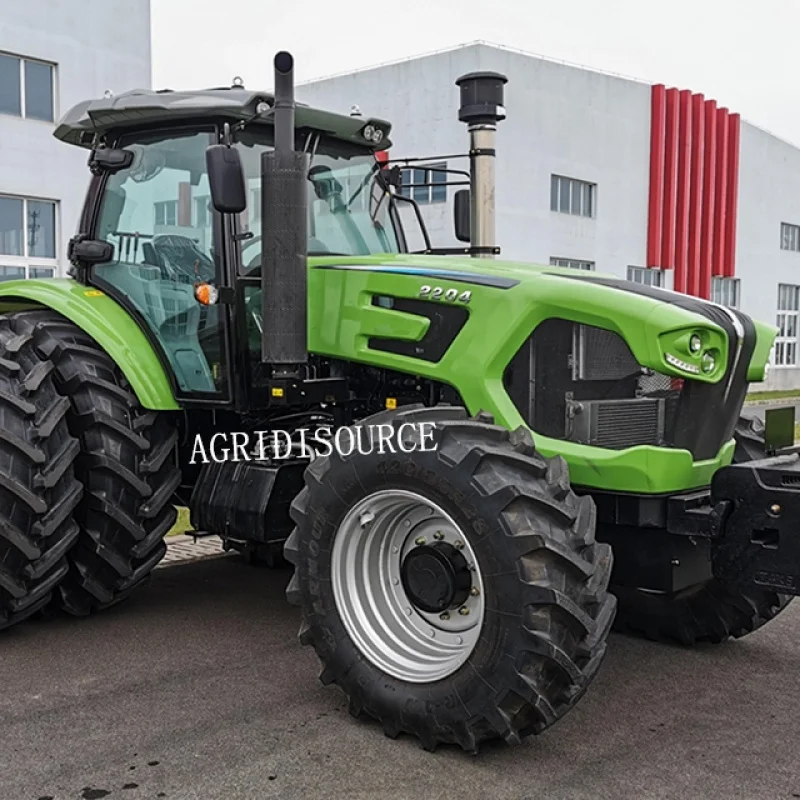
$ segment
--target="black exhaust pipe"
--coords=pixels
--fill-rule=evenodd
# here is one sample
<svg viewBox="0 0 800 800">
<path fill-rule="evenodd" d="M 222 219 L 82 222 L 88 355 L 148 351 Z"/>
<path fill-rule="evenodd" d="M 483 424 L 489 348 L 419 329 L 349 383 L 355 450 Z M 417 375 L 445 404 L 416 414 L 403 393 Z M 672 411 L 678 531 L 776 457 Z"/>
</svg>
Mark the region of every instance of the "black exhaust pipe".
<svg viewBox="0 0 800 800">
<path fill-rule="evenodd" d="M 295 151 L 295 135 L 294 60 L 290 53 L 281 51 L 274 58 L 274 152 L 263 152 L 261 165 L 262 295 L 262 362 L 272 365 L 276 376 L 300 376 L 301 367 L 308 362 L 307 323 L 307 241 L 309 155 Z"/>
</svg>

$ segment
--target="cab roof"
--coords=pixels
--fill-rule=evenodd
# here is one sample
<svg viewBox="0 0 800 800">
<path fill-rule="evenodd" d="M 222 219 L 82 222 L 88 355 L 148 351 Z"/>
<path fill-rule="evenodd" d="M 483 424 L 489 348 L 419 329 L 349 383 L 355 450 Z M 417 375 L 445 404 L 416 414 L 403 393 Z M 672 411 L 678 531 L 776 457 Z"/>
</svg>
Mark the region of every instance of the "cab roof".
<svg viewBox="0 0 800 800">
<path fill-rule="evenodd" d="M 170 90 L 132 90 L 119 95 L 84 101 L 71 108 L 61 119 L 54 132 L 55 137 L 69 144 L 90 148 L 96 134 L 104 134 L 116 129 L 124 129 L 142 126 L 146 127 L 192 120 L 248 121 L 248 125 L 272 125 L 271 110 L 258 114 L 257 107 L 264 102 L 272 109 L 275 97 L 269 93 L 249 90 L 239 86 L 201 90 L 176 91 Z M 389 139 L 391 124 L 384 120 L 344 115 L 313 108 L 305 104 L 296 103 L 295 124 L 297 129 L 315 129 L 331 136 L 376 150 L 384 150 L 391 146 Z M 368 124 L 383 130 L 383 137 L 378 145 L 364 137 L 363 131 Z"/>
</svg>

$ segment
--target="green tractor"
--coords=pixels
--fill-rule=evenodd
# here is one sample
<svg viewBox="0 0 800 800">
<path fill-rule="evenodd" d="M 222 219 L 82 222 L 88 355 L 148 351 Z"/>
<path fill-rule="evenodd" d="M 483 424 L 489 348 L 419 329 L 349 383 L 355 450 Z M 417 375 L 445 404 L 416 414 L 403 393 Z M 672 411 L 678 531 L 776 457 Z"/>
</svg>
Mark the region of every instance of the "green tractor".
<svg viewBox="0 0 800 800">
<path fill-rule="evenodd" d="M 220 536 L 227 547 L 270 558 L 282 553 L 294 568 L 287 599 L 301 608 L 300 642 L 313 647 L 322 663 L 321 680 L 344 690 L 352 713 L 378 719 L 388 735 L 412 734 L 428 749 L 450 742 L 474 753 L 485 739 L 519 740 L 547 729 L 578 702 L 599 670 L 612 626 L 657 639 L 718 642 L 750 633 L 777 615 L 800 590 L 798 458 L 776 432 L 740 417 L 749 382 L 763 381 L 776 329 L 709 302 L 592 273 L 498 261 L 494 233 L 494 149 L 506 78 L 495 73 L 472 73 L 457 80 L 470 140 L 469 188 L 456 193 L 455 224 L 463 248 L 433 249 L 416 205 L 402 190 L 402 167 L 387 159 L 390 125 L 382 120 L 328 113 L 295 103 L 292 56 L 276 55 L 274 95 L 235 86 L 195 92 L 136 91 L 78 105 L 58 124 L 56 137 L 88 151 L 91 177 L 78 233 L 70 243 L 71 278 L 2 283 L 0 294 L 0 627 L 6 628 L 52 606 L 83 616 L 118 603 L 145 582 L 161 558 L 178 506 L 188 506 L 195 529 Z M 425 240 L 423 251 L 408 252 L 413 232 Z M 406 209 L 416 230 L 400 223 Z"/>
</svg>

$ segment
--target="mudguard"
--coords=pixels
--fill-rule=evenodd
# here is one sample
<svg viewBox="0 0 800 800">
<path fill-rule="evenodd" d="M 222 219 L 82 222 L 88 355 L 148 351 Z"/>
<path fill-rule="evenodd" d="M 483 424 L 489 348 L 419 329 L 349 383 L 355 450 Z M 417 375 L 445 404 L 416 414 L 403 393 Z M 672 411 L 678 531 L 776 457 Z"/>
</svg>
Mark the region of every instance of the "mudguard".
<svg viewBox="0 0 800 800">
<path fill-rule="evenodd" d="M 40 280 L 34 279 L 0 282 L 0 313 L 35 308 L 49 308 L 67 318 L 94 339 L 121 369 L 143 407 L 152 410 L 176 410 L 180 408 L 174 397 L 168 376 L 157 354 L 138 324 L 124 308 L 101 291 L 79 283 L 73 279 L 52 278 Z"/>
</svg>

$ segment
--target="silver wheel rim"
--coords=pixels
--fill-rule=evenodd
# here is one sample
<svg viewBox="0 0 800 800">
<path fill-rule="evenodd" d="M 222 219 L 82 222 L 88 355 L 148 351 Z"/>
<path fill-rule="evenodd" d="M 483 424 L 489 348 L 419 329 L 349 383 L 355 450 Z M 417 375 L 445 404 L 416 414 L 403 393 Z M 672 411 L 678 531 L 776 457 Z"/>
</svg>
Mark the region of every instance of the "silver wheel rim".
<svg viewBox="0 0 800 800">
<path fill-rule="evenodd" d="M 403 490 L 382 490 L 367 496 L 350 511 L 339 526 L 333 543 L 331 570 L 332 585 L 336 606 L 347 633 L 364 656 L 376 667 L 400 680 L 417 683 L 426 683 L 443 679 L 457 670 L 467 661 L 479 638 L 485 613 L 484 588 L 476 556 L 469 542 L 453 518 L 437 504 L 419 494 Z M 469 564 L 472 581 L 470 593 L 464 602 L 442 614 L 425 612 L 411 602 L 401 580 L 401 566 L 406 555 L 414 548 L 439 541 L 457 548 Z"/>
</svg>

